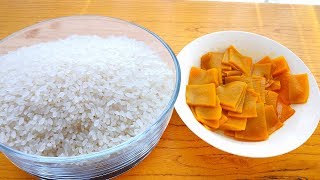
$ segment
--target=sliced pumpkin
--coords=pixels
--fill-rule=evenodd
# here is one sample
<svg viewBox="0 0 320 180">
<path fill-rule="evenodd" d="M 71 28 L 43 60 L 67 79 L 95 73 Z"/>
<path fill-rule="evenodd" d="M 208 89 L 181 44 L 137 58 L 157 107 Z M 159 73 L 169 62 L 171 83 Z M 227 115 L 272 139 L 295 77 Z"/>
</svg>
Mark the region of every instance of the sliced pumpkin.
<svg viewBox="0 0 320 180">
<path fill-rule="evenodd" d="M 273 65 L 274 63 L 274 68 L 272 72 L 273 77 L 277 76 L 284 73 L 288 73 L 290 72 L 289 67 L 284 57 L 285 56 L 280 56 L 272 60 Z"/>
<path fill-rule="evenodd" d="M 236 68 L 240 70 L 246 75 L 250 75 L 250 72 L 252 63 L 252 59 L 249 57 L 242 56 L 232 45 L 228 50 L 229 50 L 229 63 L 236 67 Z"/>
<path fill-rule="evenodd" d="M 281 127 L 282 127 L 283 123 L 279 121 L 278 117 L 277 116 L 276 112 L 273 106 L 271 105 L 265 105 L 265 112 L 266 118 L 267 130 L 269 135 Z"/>
<path fill-rule="evenodd" d="M 258 61 L 256 64 L 261 64 L 272 63 L 271 58 L 269 56 L 265 56 L 265 57 Z"/>
<path fill-rule="evenodd" d="M 245 101 L 246 91 L 246 90 L 242 92 L 242 95 L 240 100 L 236 107 L 235 111 L 232 112 L 242 113 L 243 111 L 243 106 Z M 230 111 L 232 111 L 231 109 Z"/>
<path fill-rule="evenodd" d="M 279 99 L 278 103 L 277 104 L 277 108 L 278 118 L 282 123 L 291 117 L 295 112 L 295 111 L 291 106 L 286 104 L 282 102 L 283 101 Z"/>
<path fill-rule="evenodd" d="M 209 126 L 207 127 L 212 128 L 208 130 L 214 129 L 217 129 L 219 126 L 219 120 L 207 120 L 197 117 L 196 119 L 204 125 Z"/>
<path fill-rule="evenodd" d="M 219 120 L 219 125 L 221 125 L 225 123 L 228 119 L 228 117 L 222 113 L 221 118 Z"/>
<path fill-rule="evenodd" d="M 275 81 L 272 79 L 267 79 L 266 82 L 265 86 L 266 90 L 270 85 L 271 87 L 271 84 Z"/>
<path fill-rule="evenodd" d="M 261 102 L 265 103 L 265 89 L 266 79 L 263 77 L 261 77 L 260 84 L 261 82 L 260 89 L 260 98 Z"/>
<path fill-rule="evenodd" d="M 289 84 L 290 74 L 288 73 L 284 73 L 275 78 L 280 81 L 281 87 L 279 91 L 278 90 L 279 98 L 283 103 L 288 105 L 290 104 L 289 97 Z"/>
<path fill-rule="evenodd" d="M 215 107 L 211 107 L 197 106 L 195 108 L 195 112 L 197 116 L 198 117 L 202 119 L 209 120 L 219 120 L 221 118 L 222 110 L 221 106 L 220 105 L 220 101 L 218 97 L 216 97 L 216 105 Z"/>
<path fill-rule="evenodd" d="M 237 101 L 236 107 L 231 107 L 223 105 L 220 106 L 225 110 L 232 111 L 232 112 L 241 113 L 243 109 L 244 99 L 245 101 L 245 96 L 246 92 L 244 91 L 243 91 L 238 102 Z"/>
<path fill-rule="evenodd" d="M 208 53 L 202 56 L 201 59 L 201 68 L 207 70 L 213 68 L 221 68 L 221 62 L 223 57 L 223 53 L 215 52 L 208 52 Z"/>
<path fill-rule="evenodd" d="M 255 141 L 259 141 L 264 140 L 268 138 L 268 134 L 266 122 L 265 111 L 264 104 L 262 103 L 257 103 L 257 117 L 252 118 L 248 118 L 245 130 L 241 131 L 236 131 L 235 134 L 235 138 L 243 140 Z"/>
<path fill-rule="evenodd" d="M 249 89 L 253 89 L 253 87 L 252 78 L 247 76 L 228 76 L 230 77 L 225 77 L 225 82 L 226 84 L 234 81 L 241 81 L 246 83 L 247 84 L 247 88 Z"/>
<path fill-rule="evenodd" d="M 258 102 L 263 102 L 264 104 L 265 100 L 265 96 L 264 92 L 265 88 L 265 78 L 258 76 L 252 76 L 253 90 L 254 88 L 255 92 L 259 94 Z"/>
<path fill-rule="evenodd" d="M 217 52 L 209 52 L 201 57 L 201 69 L 193 67 L 190 71 L 189 84 L 186 88 L 186 100 L 192 112 L 198 121 L 206 128 L 213 131 L 219 129 L 223 130 L 225 135 L 241 140 L 254 141 L 258 141 L 267 139 L 269 135 L 281 127 L 284 121 L 291 117 L 296 111 L 289 105 L 292 103 L 305 103 L 309 95 L 309 84 L 307 74 L 291 75 L 289 67 L 284 57 L 280 56 L 272 60 L 267 55 L 252 66 L 252 59 L 239 53 L 235 47 L 231 46 L 223 53 Z"/>
<path fill-rule="evenodd" d="M 242 118 L 248 118 L 257 117 L 256 104 L 258 96 L 259 95 L 252 90 L 248 90 L 247 89 L 242 112 L 243 113 L 238 113 L 230 111 L 228 112 L 228 116 Z"/>
<path fill-rule="evenodd" d="M 272 75 L 271 74 L 271 70 L 272 64 L 270 63 L 267 63 L 263 64 L 254 64 L 252 74 L 253 75 L 264 77 L 267 79 L 271 79 Z"/>
<path fill-rule="evenodd" d="M 208 126 L 207 130 L 210 126 L 210 129 L 208 130 L 212 130 L 218 128 L 219 126 L 220 121 L 218 120 L 206 120 L 202 118 L 198 117 L 198 116 L 195 111 L 195 107 L 193 106 L 189 106 L 193 114 L 197 121 L 198 121 L 204 125 L 204 126 Z"/>
<path fill-rule="evenodd" d="M 231 66 L 226 64 L 222 64 L 221 68 L 222 68 L 223 71 L 231 71 L 232 69 L 232 67 Z"/>
<path fill-rule="evenodd" d="M 273 80 L 272 84 L 269 86 L 265 88 L 268 90 L 272 90 L 273 91 L 280 90 L 281 86 L 280 81 L 278 80 Z"/>
<path fill-rule="evenodd" d="M 231 76 L 229 77 L 225 77 L 225 84 L 236 81 L 241 81 L 242 79 L 242 77 L 240 76 Z"/>
<path fill-rule="evenodd" d="M 226 74 L 226 76 L 237 76 L 242 75 L 242 72 L 237 70 L 233 70 L 229 71 L 224 71 Z"/>
<path fill-rule="evenodd" d="M 188 105 L 195 106 L 208 106 L 212 107 L 216 106 L 216 91 L 215 84 L 213 83 L 209 84 L 199 85 L 187 85 L 186 88 L 186 100 Z"/>
<path fill-rule="evenodd" d="M 299 104 L 307 102 L 309 95 L 309 88 L 308 75 L 306 74 L 298 74 L 294 75 L 291 75 L 289 78 L 289 86 L 288 93 L 289 103 Z"/>
<path fill-rule="evenodd" d="M 272 64 L 271 69 L 272 72 L 275 67 L 275 64 L 273 63 L 272 62 L 271 58 L 269 56 L 265 56 L 265 57 L 258 61 L 257 64 L 262 64 L 271 63 Z"/>
<path fill-rule="evenodd" d="M 210 69 L 208 70 L 204 70 L 196 67 L 192 67 L 190 71 L 189 79 L 188 84 L 191 85 L 197 85 L 213 83 L 217 86 L 218 84 L 219 86 L 219 77 L 218 70 L 215 68 Z"/>
<path fill-rule="evenodd" d="M 195 112 L 195 107 L 194 106 L 190 106 L 189 104 L 189 107 L 191 111 L 195 118 L 197 116 Z"/>
<path fill-rule="evenodd" d="M 274 92 L 275 91 L 265 90 L 265 101 L 267 102 L 264 102 L 268 105 L 272 105 L 276 110 L 278 98 L 278 93 Z"/>
<path fill-rule="evenodd" d="M 221 68 L 217 69 L 218 71 L 218 79 L 219 85 L 222 84 L 223 84 L 222 75 L 222 69 Z"/>
<path fill-rule="evenodd" d="M 224 135 L 232 137 L 235 137 L 235 131 L 227 130 L 222 131 L 224 132 Z"/>
<path fill-rule="evenodd" d="M 222 60 L 222 64 L 229 65 L 229 49 L 228 51 L 229 47 L 224 53 Z"/>
<path fill-rule="evenodd" d="M 246 83 L 238 81 L 236 81 L 234 82 L 228 83 L 228 84 L 217 87 L 217 96 L 219 97 L 221 104 L 222 108 L 224 106 L 234 109 L 236 109 L 241 100 L 241 97 L 242 99 L 245 91 L 246 91 L 247 85 Z"/>
<path fill-rule="evenodd" d="M 250 76 L 251 74 L 251 70 L 253 62 L 252 64 L 252 58 L 250 57 L 244 56 L 243 59 L 244 69 L 244 73 L 246 76 Z"/>
<path fill-rule="evenodd" d="M 245 129 L 246 127 L 247 120 L 246 118 L 242 118 L 228 117 L 228 119 L 225 123 L 220 125 L 219 129 L 224 130 L 240 131 Z"/>
</svg>

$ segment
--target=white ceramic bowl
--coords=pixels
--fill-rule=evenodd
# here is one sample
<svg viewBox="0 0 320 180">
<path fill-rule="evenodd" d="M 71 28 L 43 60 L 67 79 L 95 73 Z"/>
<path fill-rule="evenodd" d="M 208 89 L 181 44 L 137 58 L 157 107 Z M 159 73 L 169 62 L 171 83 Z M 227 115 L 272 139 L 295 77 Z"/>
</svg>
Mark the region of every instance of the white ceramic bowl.
<svg viewBox="0 0 320 180">
<path fill-rule="evenodd" d="M 205 35 L 193 41 L 183 48 L 177 57 L 181 67 L 181 86 L 179 95 L 175 107 L 181 118 L 191 131 L 192 131 L 199 137 L 211 145 L 219 149 L 236 155 L 250 157 L 270 157 L 280 155 L 286 153 L 295 149 L 301 145 L 310 137 L 317 127 L 320 117 L 320 95 L 318 86 L 314 77 L 310 71 L 300 58 L 287 48 L 275 41 L 260 35 L 252 33 L 236 31 L 223 31 Z M 229 45 L 233 45 L 243 54 L 252 57 L 254 62 L 256 62 L 268 54 L 271 58 L 281 55 L 285 56 L 288 63 L 293 74 L 302 73 L 307 73 L 309 78 L 310 92 L 309 98 L 307 104 L 291 105 L 297 112 L 284 123 L 283 127 L 278 130 L 271 135 L 268 140 L 257 142 L 248 142 L 238 141 L 223 135 L 221 132 L 213 132 L 203 127 L 194 117 L 185 100 L 185 91 L 188 80 L 190 68 L 194 66 L 200 67 L 200 57 L 204 54 L 210 51 L 219 51 L 223 52 Z"/>
</svg>

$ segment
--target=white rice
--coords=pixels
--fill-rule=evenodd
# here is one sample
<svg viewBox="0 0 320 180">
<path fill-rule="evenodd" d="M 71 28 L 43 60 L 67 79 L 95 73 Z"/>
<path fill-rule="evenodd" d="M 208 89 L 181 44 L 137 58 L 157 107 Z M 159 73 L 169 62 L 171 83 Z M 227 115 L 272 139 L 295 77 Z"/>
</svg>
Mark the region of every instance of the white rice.
<svg viewBox="0 0 320 180">
<path fill-rule="evenodd" d="M 27 153 L 48 156 L 72 156 L 94 152 L 115 146 L 138 134 L 157 119 L 168 103 L 174 87 L 174 76 L 172 70 L 160 58 L 157 54 L 144 43 L 125 37 L 113 37 L 103 38 L 95 36 L 81 36 L 75 35 L 62 40 L 54 41 L 21 48 L 0 57 L 0 142 L 13 148 Z"/>
</svg>

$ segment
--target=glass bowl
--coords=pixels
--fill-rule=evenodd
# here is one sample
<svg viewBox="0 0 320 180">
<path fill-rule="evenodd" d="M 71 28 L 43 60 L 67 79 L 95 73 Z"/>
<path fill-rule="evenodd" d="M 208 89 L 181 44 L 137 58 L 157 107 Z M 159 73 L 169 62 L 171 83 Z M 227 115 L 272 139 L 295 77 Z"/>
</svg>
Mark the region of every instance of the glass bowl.
<svg viewBox="0 0 320 180">
<path fill-rule="evenodd" d="M 0 41 L 0 55 L 24 46 L 65 38 L 71 35 L 96 35 L 101 37 L 114 36 L 126 36 L 144 42 L 160 55 L 163 61 L 165 61 L 174 73 L 175 80 L 174 89 L 170 95 L 171 99 L 159 117 L 143 132 L 123 143 L 114 147 L 98 152 L 82 155 L 70 157 L 48 157 L 28 154 L 18 151 L 0 143 L 0 151 L 18 167 L 31 174 L 42 178 L 51 179 L 86 179 L 98 177 L 109 178 L 117 176 L 133 167 L 146 157 L 156 145 L 168 124 L 171 117 L 176 99 L 178 95 L 180 84 L 180 68 L 177 60 L 173 52 L 167 44 L 158 36 L 152 32 L 140 26 L 118 19 L 107 17 L 85 15 L 87 16 L 73 16 L 54 19 L 42 22 L 31 26 L 19 31 Z"/>
</svg>

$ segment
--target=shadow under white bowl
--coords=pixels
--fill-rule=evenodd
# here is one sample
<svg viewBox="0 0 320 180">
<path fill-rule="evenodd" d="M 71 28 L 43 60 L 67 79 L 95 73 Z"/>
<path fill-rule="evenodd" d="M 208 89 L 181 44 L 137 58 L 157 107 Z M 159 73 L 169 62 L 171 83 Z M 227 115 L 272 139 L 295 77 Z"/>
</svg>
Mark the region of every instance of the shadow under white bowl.
<svg viewBox="0 0 320 180">
<path fill-rule="evenodd" d="M 260 35 L 252 33 L 237 31 L 222 31 L 205 35 L 193 41 L 184 47 L 178 55 L 178 59 L 181 69 L 181 86 L 178 98 L 175 104 L 176 110 L 188 128 L 204 141 L 217 148 L 226 152 L 241 156 L 260 158 L 261 157 L 270 157 L 280 155 L 291 151 L 302 145 L 312 134 L 315 130 L 318 124 L 320 116 L 320 112 L 318 109 L 320 106 L 320 95 L 318 86 L 314 77 L 308 68 L 299 57 L 287 48 L 275 41 Z M 291 105 L 296 111 L 294 115 L 285 122 L 282 128 L 273 133 L 267 140 L 258 142 L 247 142 L 235 140 L 229 137 L 225 136 L 220 131 L 214 132 L 203 127 L 194 117 L 186 102 L 185 97 L 186 86 L 188 82 L 189 72 L 192 66 L 200 67 L 200 59 L 202 55 L 210 51 L 215 51 L 222 52 L 231 45 L 233 45 L 243 54 L 252 57 L 254 62 L 256 62 L 268 54 L 271 58 L 282 55 L 285 57 L 293 74 L 304 73 L 308 74 L 310 90 L 308 102 L 304 104 Z"/>
</svg>

